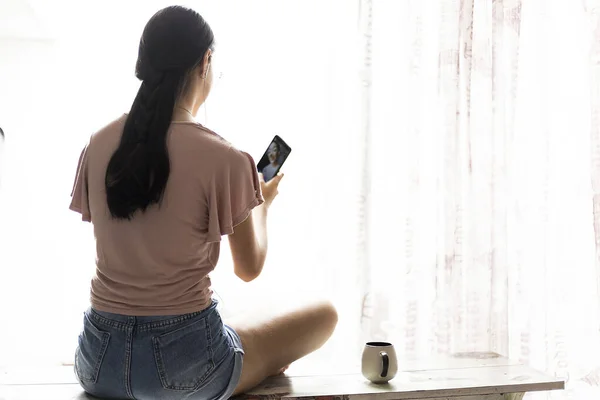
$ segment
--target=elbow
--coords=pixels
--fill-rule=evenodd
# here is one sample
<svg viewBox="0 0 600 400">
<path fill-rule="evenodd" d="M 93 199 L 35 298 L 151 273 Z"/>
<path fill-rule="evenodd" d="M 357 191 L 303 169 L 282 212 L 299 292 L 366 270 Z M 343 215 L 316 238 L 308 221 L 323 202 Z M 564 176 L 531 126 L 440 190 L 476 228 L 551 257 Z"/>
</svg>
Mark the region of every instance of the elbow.
<svg viewBox="0 0 600 400">
<path fill-rule="evenodd" d="M 234 263 L 234 272 L 239 278 L 245 282 L 251 282 L 260 276 L 266 259 L 266 248 L 261 249 L 258 245 L 255 246 L 248 246 L 245 252 L 241 253 L 236 252 L 233 259 Z"/>
<path fill-rule="evenodd" d="M 235 270 L 235 274 L 243 281 L 247 283 L 252 281 L 259 277 L 262 271 L 262 266 L 254 265 L 256 266 L 250 266 L 238 267 L 236 266 Z"/>
<path fill-rule="evenodd" d="M 242 273 L 244 274 L 238 273 L 237 276 L 243 281 L 247 283 L 251 282 L 256 279 L 259 275 L 260 274 L 254 274 Z"/>
</svg>

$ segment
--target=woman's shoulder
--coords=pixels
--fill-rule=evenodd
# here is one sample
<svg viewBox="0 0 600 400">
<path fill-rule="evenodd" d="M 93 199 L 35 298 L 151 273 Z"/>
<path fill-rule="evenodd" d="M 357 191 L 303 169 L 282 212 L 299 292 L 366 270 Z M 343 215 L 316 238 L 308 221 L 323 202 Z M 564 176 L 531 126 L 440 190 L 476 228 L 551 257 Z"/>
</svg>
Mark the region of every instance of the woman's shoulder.
<svg viewBox="0 0 600 400">
<path fill-rule="evenodd" d="M 174 125 L 174 129 L 179 130 L 178 134 L 173 136 L 175 138 L 185 138 L 186 146 L 196 147 L 198 151 L 210 154 L 215 159 L 226 163 L 247 162 L 249 154 L 244 151 L 239 149 L 230 142 L 220 135 L 198 123 L 179 123 Z"/>
<path fill-rule="evenodd" d="M 119 140 L 122 134 L 124 125 L 126 120 L 126 114 L 123 114 L 118 117 L 101 126 L 93 132 L 90 136 L 90 145 L 94 142 L 109 140 Z"/>
<path fill-rule="evenodd" d="M 212 150 L 219 149 L 226 152 L 232 147 L 232 144 L 220 135 L 199 123 L 191 122 L 180 122 L 172 124 L 172 129 L 189 132 L 189 137 L 199 143 L 205 146 L 210 146 Z"/>
</svg>

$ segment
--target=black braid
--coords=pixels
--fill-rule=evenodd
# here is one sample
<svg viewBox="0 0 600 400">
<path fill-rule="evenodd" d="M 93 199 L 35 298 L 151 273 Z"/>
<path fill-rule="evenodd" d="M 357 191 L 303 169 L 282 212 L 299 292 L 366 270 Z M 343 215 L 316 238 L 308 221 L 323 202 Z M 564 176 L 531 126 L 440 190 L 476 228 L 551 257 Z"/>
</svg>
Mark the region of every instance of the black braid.
<svg viewBox="0 0 600 400">
<path fill-rule="evenodd" d="M 167 134 L 171 123 L 176 102 L 182 92 L 188 72 L 201 62 L 207 50 L 212 47 L 214 39 L 211 29 L 198 13 L 186 8 L 175 6 L 161 10 L 149 21 L 142 36 L 136 68 L 136 75 L 142 82 L 126 121 L 119 146 L 111 158 L 106 171 L 105 182 L 108 207 L 113 218 L 122 219 L 131 219 L 138 210 L 145 211 L 153 204 L 160 205 L 170 172 L 170 165 L 167 144 Z"/>
<path fill-rule="evenodd" d="M 170 173 L 170 164 L 166 148 L 167 132 L 169 128 L 177 95 L 183 78 L 170 74 L 152 85 L 145 82 L 142 83 L 125 124 L 121 144 L 110 161 L 107 169 L 106 180 L 107 195 L 120 204 L 119 208 L 112 213 L 115 218 L 130 219 L 137 209 L 144 211 L 152 204 L 159 204 L 164 191 L 159 189 L 165 187 Z"/>
</svg>

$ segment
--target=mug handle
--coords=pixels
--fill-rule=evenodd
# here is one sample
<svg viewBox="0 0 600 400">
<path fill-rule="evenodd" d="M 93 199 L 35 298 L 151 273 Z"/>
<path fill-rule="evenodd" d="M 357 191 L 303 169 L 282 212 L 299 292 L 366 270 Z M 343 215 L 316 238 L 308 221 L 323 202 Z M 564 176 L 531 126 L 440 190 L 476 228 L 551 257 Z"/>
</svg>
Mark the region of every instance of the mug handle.
<svg viewBox="0 0 600 400">
<path fill-rule="evenodd" d="M 382 358 L 382 371 L 380 376 L 383 378 L 384 378 L 388 375 L 389 367 L 389 357 L 387 353 L 382 351 L 381 353 L 380 351 L 380 355 Z"/>
</svg>

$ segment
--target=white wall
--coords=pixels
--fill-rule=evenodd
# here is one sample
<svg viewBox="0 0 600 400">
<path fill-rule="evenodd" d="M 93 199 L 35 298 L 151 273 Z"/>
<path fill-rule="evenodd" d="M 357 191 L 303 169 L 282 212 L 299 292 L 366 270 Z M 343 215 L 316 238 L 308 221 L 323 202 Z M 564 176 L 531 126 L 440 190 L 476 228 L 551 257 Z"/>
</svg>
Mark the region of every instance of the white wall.
<svg viewBox="0 0 600 400">
<path fill-rule="evenodd" d="M 81 268 L 68 271 L 73 276 L 85 272 L 93 262 L 93 256 L 84 255 L 83 250 L 91 251 L 89 239 L 84 242 L 78 237 L 85 227 L 66 211 L 71 187 L 68 176 L 72 176 L 77 160 L 78 150 L 84 142 L 87 128 L 76 133 L 72 122 L 77 111 L 71 107 L 74 101 L 69 95 L 74 90 L 73 85 L 65 84 L 65 69 L 61 63 L 58 43 L 50 41 L 20 40 L 5 39 L 0 41 L 0 122 L 7 137 L 3 160 L 4 168 L 0 193 L 0 301 L 3 319 L 0 346 L 1 361 L 18 357 L 24 351 L 41 354 L 40 361 L 58 357 L 65 344 L 77 337 L 67 335 L 47 341 L 43 332 L 63 325 L 73 299 L 86 295 L 84 291 L 55 284 L 65 271 L 64 265 L 80 263 Z M 26 321 L 36 319 L 35 330 Z"/>
<path fill-rule="evenodd" d="M 56 41 L 0 40 L 0 123 L 8 137 L 4 156 L 5 168 L 0 189 L 0 359 L 0 364 L 28 363 L 33 358 L 37 364 L 69 360 L 79 329 L 81 311 L 86 307 L 95 254 L 91 225 L 80 222 L 76 214 L 68 210 L 69 196 L 79 153 L 91 133 L 129 108 L 138 85 L 134 72 L 138 41 L 145 22 L 162 2 L 125 2 L 119 7 L 113 0 L 101 3 L 81 2 L 72 10 L 79 18 L 60 21 L 61 33 Z M 263 278 L 249 286 L 234 279 L 225 242 L 221 262 L 212 280 L 228 309 L 248 306 L 248 300 L 284 303 L 293 285 L 295 295 L 340 292 L 346 299 L 355 280 L 351 274 L 334 278 L 334 265 L 351 265 L 355 253 L 339 254 L 330 250 L 329 238 L 335 234 L 335 242 L 353 241 L 353 229 L 343 229 L 354 216 L 354 196 L 357 146 L 355 124 L 357 77 L 353 53 L 356 28 L 356 7 L 338 7 L 346 0 L 312 1 L 220 1 L 187 1 L 205 15 L 218 37 L 214 68 L 225 73 L 208 101 L 208 125 L 244 150 L 259 158 L 275 133 L 280 134 L 294 149 L 285 169 L 287 175 L 271 217 L 271 251 Z M 336 194 L 325 196 L 335 176 Z"/>
</svg>

